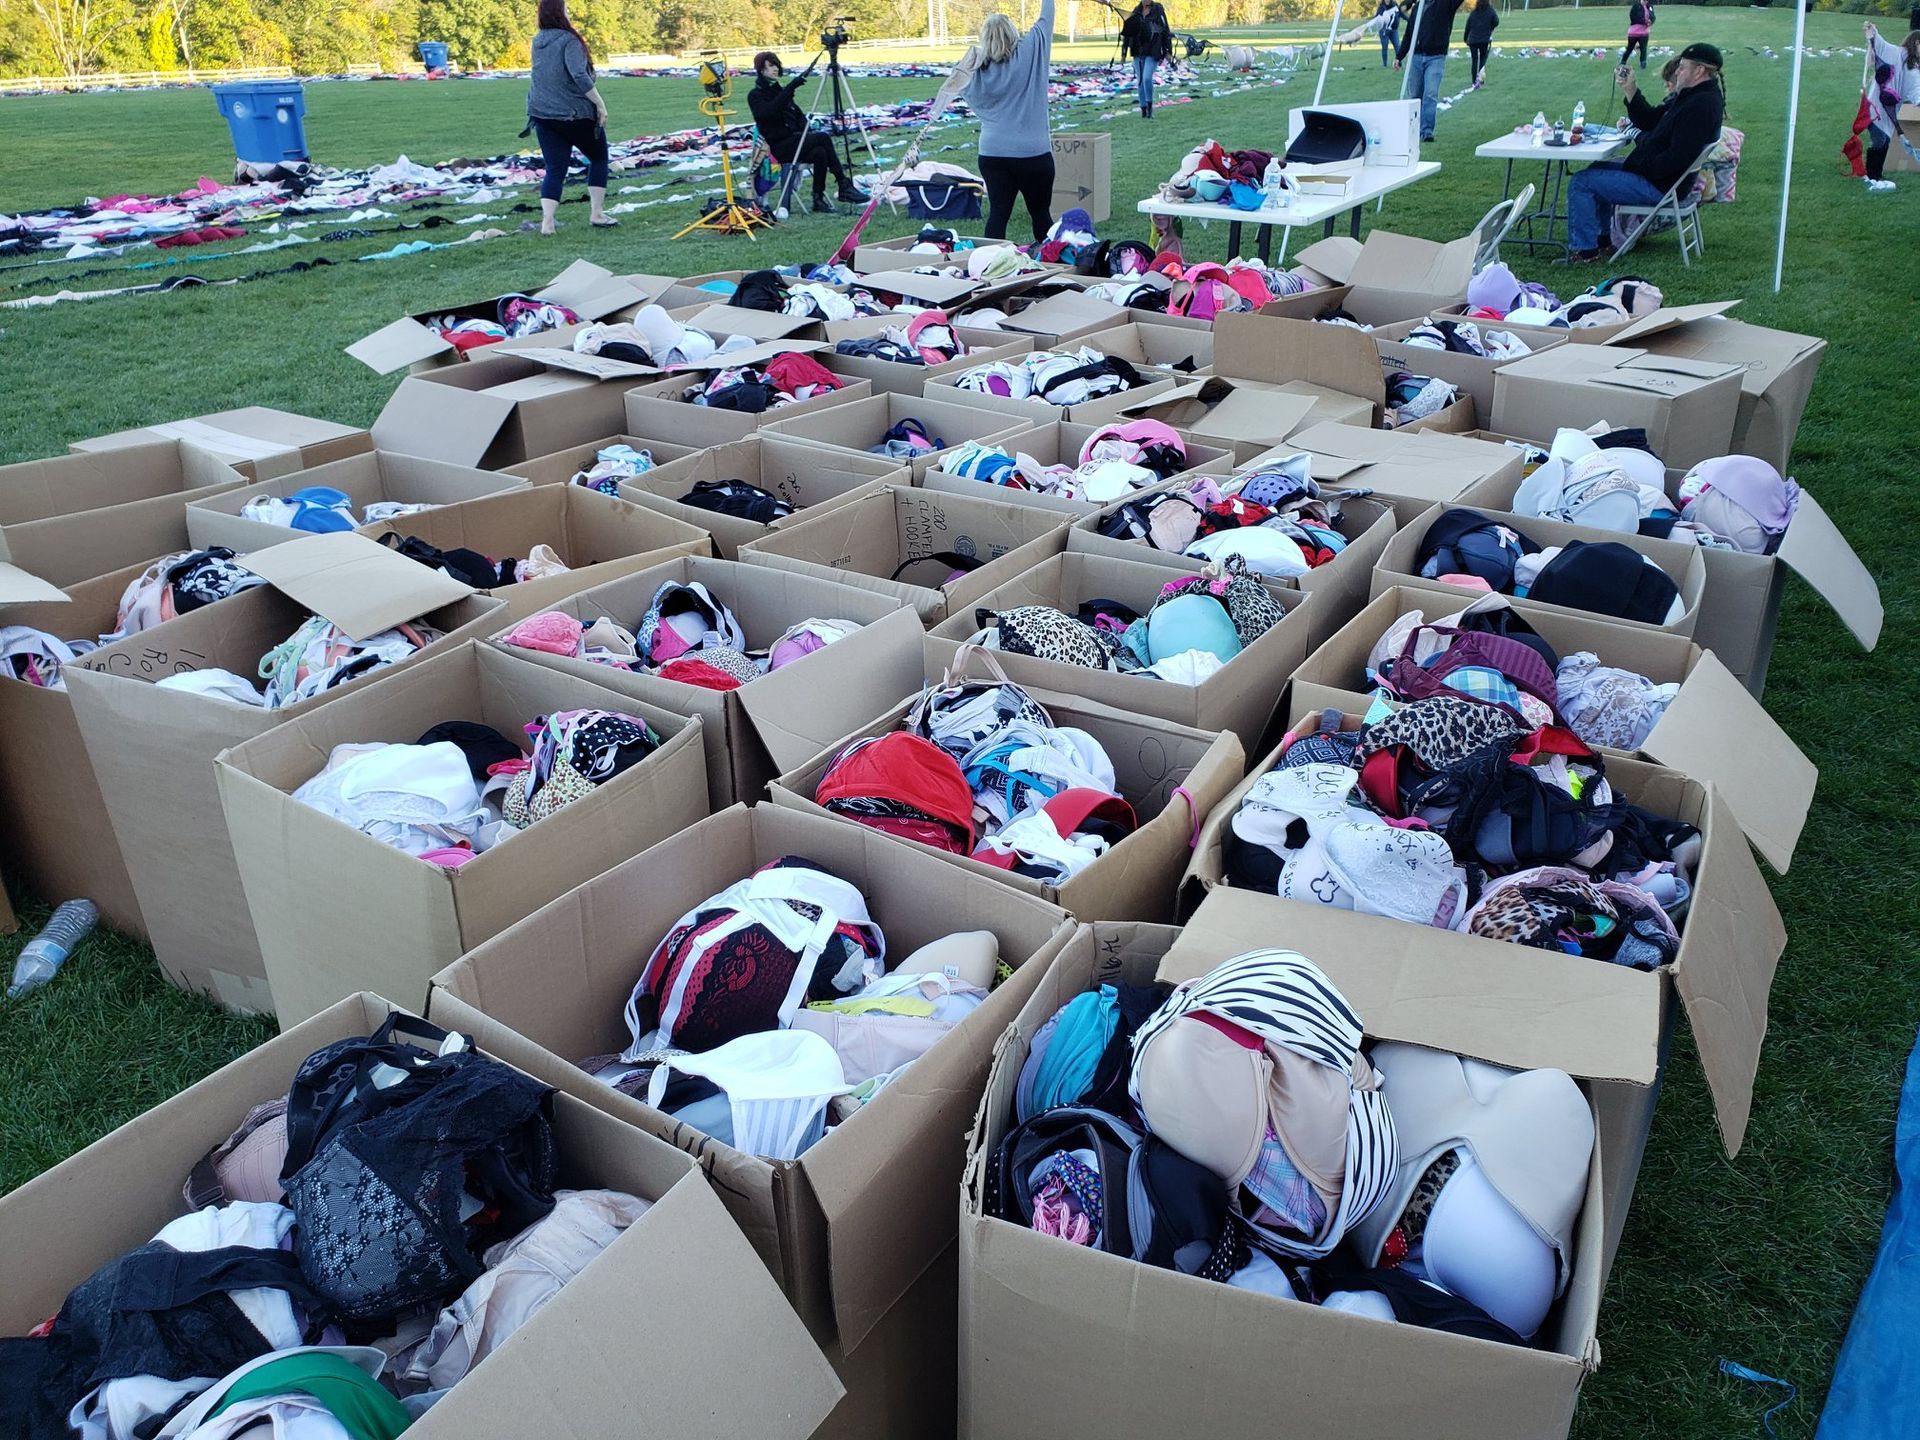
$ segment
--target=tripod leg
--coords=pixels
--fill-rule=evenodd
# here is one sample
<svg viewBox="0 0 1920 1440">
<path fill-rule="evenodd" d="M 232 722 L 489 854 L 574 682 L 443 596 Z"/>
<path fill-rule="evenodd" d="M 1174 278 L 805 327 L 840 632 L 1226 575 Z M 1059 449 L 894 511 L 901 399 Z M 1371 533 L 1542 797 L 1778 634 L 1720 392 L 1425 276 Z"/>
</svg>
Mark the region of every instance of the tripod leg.
<svg viewBox="0 0 1920 1440">
<path fill-rule="evenodd" d="M 881 165 L 864 118 L 859 112 L 857 100 L 854 95 L 851 80 L 840 73 L 836 63 L 834 67 L 837 87 L 843 85 L 847 108 L 851 113 L 872 166 L 877 174 L 881 169 Z M 899 211 L 898 203 L 890 199 L 886 202 L 897 217 Z M 847 158 L 847 167 L 851 178 L 853 167 L 850 154 Z"/>
</svg>

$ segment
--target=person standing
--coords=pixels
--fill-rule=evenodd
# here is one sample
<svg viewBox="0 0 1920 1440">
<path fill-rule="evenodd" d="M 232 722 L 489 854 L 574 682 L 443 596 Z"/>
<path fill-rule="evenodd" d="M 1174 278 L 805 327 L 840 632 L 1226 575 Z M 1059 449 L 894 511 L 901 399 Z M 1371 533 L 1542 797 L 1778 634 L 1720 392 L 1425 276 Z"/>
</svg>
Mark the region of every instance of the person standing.
<svg viewBox="0 0 1920 1440">
<path fill-rule="evenodd" d="M 1870 125 L 1865 153 L 1866 189 L 1871 193 L 1892 192 L 1895 183 L 1884 179 L 1884 164 L 1898 129 L 1898 109 L 1900 105 L 1920 105 L 1920 28 L 1910 32 L 1899 47 L 1884 39 L 1873 23 L 1867 21 L 1862 29 L 1875 58 L 1874 76 L 1868 86 Z"/>
<path fill-rule="evenodd" d="M 1384 69 L 1393 65 L 1397 40 L 1403 13 L 1397 0 L 1379 0 L 1374 19 L 1378 22 L 1377 35 L 1381 51 L 1381 64 Z"/>
<path fill-rule="evenodd" d="M 1501 21 L 1494 0 L 1473 0 L 1464 25 L 1464 37 L 1470 56 L 1472 85 L 1475 90 L 1483 89 L 1483 82 L 1492 36 Z"/>
<path fill-rule="evenodd" d="M 1121 25 L 1122 48 L 1133 60 L 1139 106 L 1143 119 L 1152 119 L 1155 73 L 1160 63 L 1172 57 L 1172 33 L 1165 9 L 1159 0 L 1140 0 Z"/>
<path fill-rule="evenodd" d="M 747 97 L 756 128 L 772 155 L 784 168 L 802 164 L 812 167 L 812 212 L 834 214 L 834 204 L 826 198 L 825 187 L 829 173 L 836 180 L 838 200 L 845 203 L 865 205 L 870 197 L 853 183 L 830 137 L 811 130 L 794 97 L 796 92 L 812 72 L 813 64 L 791 81 L 786 81 L 783 64 L 776 53 L 764 50 L 754 57 L 756 83 Z M 782 185 L 781 195 L 790 197 L 793 182 L 788 178 Z"/>
<path fill-rule="evenodd" d="M 1015 199 L 1025 200 L 1036 245 L 1043 241 L 1052 223 L 1050 208 L 1055 171 L 1048 118 L 1048 84 L 1055 0 L 1041 0 L 1039 17 L 1024 35 L 1003 12 L 991 14 L 985 19 L 972 55 L 977 64 L 964 95 L 980 122 L 979 161 L 988 196 L 988 216 L 984 230 L 985 238 L 1005 240 Z"/>
<path fill-rule="evenodd" d="M 1633 0 L 1629 13 L 1626 44 L 1620 62 L 1624 66 L 1637 48 L 1640 55 L 1639 68 L 1644 71 L 1648 63 L 1647 48 L 1651 30 L 1655 20 L 1654 7 L 1650 0 Z"/>
<path fill-rule="evenodd" d="M 598 89 L 589 49 L 568 16 L 565 0 L 539 0 L 526 114 L 541 149 L 545 171 L 540 189 L 542 216 L 539 233 L 552 236 L 557 227 L 557 209 L 575 150 L 586 160 L 591 226 L 606 228 L 619 224 L 603 211 L 608 177 L 607 109 Z"/>
<path fill-rule="evenodd" d="M 1631 69 L 1623 63 L 1616 71 L 1625 96 L 1628 118 L 1640 135 L 1625 161 L 1598 161 L 1572 177 L 1567 188 L 1570 263 L 1593 263 L 1601 257 L 1602 236 L 1610 230 L 1614 205 L 1652 206 L 1696 166 L 1705 150 L 1719 140 L 1724 117 L 1723 55 L 1717 47 L 1703 42 L 1688 45 L 1675 60 L 1671 91 L 1664 104 L 1652 106 L 1640 92 Z"/>
<path fill-rule="evenodd" d="M 1403 0 L 1403 8 L 1413 11 L 1415 17 L 1398 42 L 1398 60 L 1404 66 L 1410 51 L 1412 56 L 1410 71 L 1411 88 L 1420 98 L 1420 138 L 1425 142 L 1434 141 L 1441 86 L 1455 18 L 1465 0 Z"/>
</svg>

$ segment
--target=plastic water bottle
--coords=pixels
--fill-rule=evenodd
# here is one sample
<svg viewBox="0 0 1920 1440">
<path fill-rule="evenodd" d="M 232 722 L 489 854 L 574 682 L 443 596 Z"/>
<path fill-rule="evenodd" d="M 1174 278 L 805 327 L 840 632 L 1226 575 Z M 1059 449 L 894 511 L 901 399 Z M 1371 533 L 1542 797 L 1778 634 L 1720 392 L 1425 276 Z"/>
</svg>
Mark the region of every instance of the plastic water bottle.
<svg viewBox="0 0 1920 1440">
<path fill-rule="evenodd" d="M 1569 137 L 1570 144 L 1577 145 L 1584 142 L 1586 108 L 1583 100 L 1577 102 L 1573 112 L 1571 131 Z"/>
<path fill-rule="evenodd" d="M 1533 119 L 1531 127 L 1531 144 L 1533 148 L 1544 148 L 1547 134 L 1547 122 L 1543 111 L 1538 111 Z"/>
<path fill-rule="evenodd" d="M 42 931 L 23 948 L 17 960 L 7 994 L 7 999 L 13 999 L 51 980 L 65 961 L 97 924 L 99 916 L 97 908 L 89 899 L 74 899 L 61 904 Z"/>
<path fill-rule="evenodd" d="M 1263 209 L 1274 210 L 1284 208 L 1288 202 L 1286 186 L 1279 159 L 1271 159 L 1263 177 Z"/>
</svg>

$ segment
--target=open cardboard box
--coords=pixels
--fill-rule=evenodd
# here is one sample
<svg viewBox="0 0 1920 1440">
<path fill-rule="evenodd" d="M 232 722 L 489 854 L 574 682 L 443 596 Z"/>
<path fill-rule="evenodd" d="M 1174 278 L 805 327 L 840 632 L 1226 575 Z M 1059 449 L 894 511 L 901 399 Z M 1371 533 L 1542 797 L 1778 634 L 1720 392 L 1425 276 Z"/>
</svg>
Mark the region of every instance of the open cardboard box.
<svg viewBox="0 0 1920 1440">
<path fill-rule="evenodd" d="M 1901 104 L 1895 116 L 1905 144 L 1889 148 L 1886 168 L 1898 173 L 1909 173 L 1920 171 L 1920 160 L 1916 160 L 1906 146 L 1920 147 L 1920 105 Z"/>
<path fill-rule="evenodd" d="M 419 311 L 394 321 L 346 347 L 345 353 L 382 375 L 406 368 L 454 362 L 484 355 L 491 346 L 471 352 L 461 352 L 430 327 L 430 322 L 443 316 L 499 321 L 499 305 L 511 295 L 500 296 Z M 583 321 L 600 321 L 622 310 L 633 311 L 652 298 L 648 290 L 636 282 L 640 277 L 620 277 L 593 263 L 577 259 L 543 288 L 532 293 L 532 298 L 561 305 L 579 315 Z"/>
<path fill-rule="evenodd" d="M 1449 501 L 1483 481 L 1511 475 L 1517 485 L 1523 460 L 1515 450 L 1458 435 L 1410 430 L 1378 431 L 1337 424 L 1319 424 L 1295 432 L 1274 454 L 1308 453 L 1314 480 L 1344 489 L 1424 504 Z"/>
<path fill-rule="evenodd" d="M 933 624 L 966 610 L 985 594 L 1063 547 L 1067 520 L 1044 509 L 1004 503 L 990 494 L 966 495 L 895 484 L 809 516 L 739 548 L 740 561 L 835 581 L 910 605 L 924 623 Z M 973 570 L 957 573 L 945 555 L 959 555 L 982 563 Z"/>
<path fill-rule="evenodd" d="M 918 270 L 896 267 L 860 277 L 846 287 L 850 291 L 866 290 L 880 304 L 891 310 L 905 301 L 915 307 L 929 307 L 951 312 L 958 309 L 983 288 L 982 281 L 968 276 L 922 273 Z M 897 322 L 910 317 L 902 315 L 888 317 Z"/>
<path fill-rule="evenodd" d="M 809 317 L 739 306 L 724 302 L 709 301 L 670 310 L 669 315 L 684 326 L 705 332 L 718 342 L 739 336 L 760 343 L 777 341 L 816 342 L 822 338 L 821 322 Z"/>
<path fill-rule="evenodd" d="M 694 404 L 684 398 L 690 387 L 707 379 L 706 370 L 744 365 L 761 365 L 784 351 L 814 351 L 820 347 L 810 342 L 776 340 L 711 360 L 706 367 L 636 386 L 625 395 L 623 428 L 635 434 L 669 436 L 677 442 L 704 447 L 750 438 L 762 425 L 867 397 L 873 392 L 865 380 L 848 380 L 841 388 L 758 413 L 713 408 Z"/>
<path fill-rule="evenodd" d="M 695 1155 L 721 1198 L 817 1339 L 850 1356 L 928 1268 L 951 1254 L 962 1138 L 978 1099 L 996 1037 L 1038 983 L 1072 928 L 1060 909 L 857 827 L 764 805 L 731 808 L 597 877 L 473 951 L 435 978 L 430 1013 L 435 1023 L 471 1034 L 484 1051 Z M 649 955 L 688 910 L 758 869 L 789 854 L 806 858 L 861 890 L 894 958 L 957 930 L 992 930 L 1012 974 L 974 1012 L 852 1117 L 793 1161 L 769 1161 L 736 1150 L 592 1078 L 575 1061 L 622 1050 L 631 1040 L 624 1009 Z M 903 1409 L 932 1405 L 953 1364 L 951 1351 L 911 1356 Z M 916 1420 L 869 1434 L 919 1433 Z"/>
<path fill-rule="evenodd" d="M 741 546 L 888 483 L 908 483 L 907 465 L 878 456 L 806 443 L 795 436 L 749 432 L 746 438 L 714 443 L 698 452 L 621 482 L 620 498 L 651 508 L 710 533 L 721 556 L 733 559 Z M 683 498 L 702 482 L 744 481 L 767 491 L 794 508 L 795 513 L 764 523 L 687 504 Z M 648 416 L 634 416 L 636 429 L 647 422 Z"/>
<path fill-rule="evenodd" d="M 970 441 L 1012 446 L 1036 426 L 1032 420 L 987 410 L 950 399 L 925 396 L 913 397 L 897 395 L 872 395 L 810 413 L 771 420 L 761 429 L 762 435 L 781 435 L 844 455 L 870 456 L 905 466 L 916 483 L 950 451 Z M 930 438 L 941 442 L 938 449 L 925 451 L 903 460 L 874 453 L 891 429 L 909 419 L 918 420 Z"/>
<path fill-rule="evenodd" d="M 1041 1433 L 1075 1439 L 1202 1430 L 1240 1435 L 1248 1415 L 1286 1415 L 1292 1431 L 1397 1440 L 1470 1435 L 1487 1440 L 1550 1440 L 1568 1433 L 1580 1385 L 1601 1361 L 1595 1328 L 1606 1275 L 1604 1236 L 1617 1222 L 1605 1177 L 1613 1161 L 1602 1132 L 1590 1164 L 1586 1197 L 1574 1231 L 1572 1276 L 1532 1347 L 1510 1346 L 1291 1302 L 1069 1244 L 986 1213 L 986 1170 L 1011 1124 L 1015 1091 L 1035 1033 L 1071 998 L 1104 983 L 1182 982 L 1240 954 L 1284 944 L 1318 964 L 1360 1017 L 1368 1038 L 1420 1045 L 1516 1068 L 1559 1068 L 1580 1079 L 1601 1121 L 1603 1077 L 1646 1069 L 1659 1034 L 1658 998 L 1580 982 L 1547 994 L 1501 956 L 1476 953 L 1441 966 L 1354 926 L 1291 928 L 1269 903 L 1236 891 L 1217 891 L 1186 927 L 1084 925 L 1066 945 L 999 1044 L 969 1145 L 961 1195 L 961 1433 L 976 1440 L 1009 1440 Z M 1121 1357 L 1112 1365 L 1048 1366 L 1061 1353 Z"/>
<path fill-rule="evenodd" d="M 1706 569 L 1698 546 L 1570 524 L 1538 517 L 1518 517 L 1491 509 L 1479 511 L 1493 522 L 1513 527 L 1543 549 L 1583 541 L 1589 543 L 1617 542 L 1649 559 L 1674 582 L 1682 610 L 1678 617 L 1664 624 L 1601 615 L 1614 624 L 1692 637 L 1706 586 Z M 1443 605 L 1446 597 L 1461 597 L 1458 609 L 1486 591 L 1474 591 L 1418 575 L 1420 547 L 1430 528 L 1450 507 L 1434 506 L 1419 516 L 1400 525 L 1376 564 L 1371 587 L 1374 597 L 1395 586 L 1434 594 Z M 1573 617 L 1595 618 L 1593 613 L 1533 600 L 1533 608 Z"/>
<path fill-rule="evenodd" d="M 769 779 L 806 760 L 921 682 L 923 630 L 916 615 L 896 599 L 814 576 L 721 560 L 687 558 L 668 562 L 567 597 L 552 607 L 587 624 L 603 615 L 636 633 L 658 590 L 667 583 L 701 584 L 737 617 L 750 649 L 767 649 L 791 626 L 811 618 L 848 620 L 862 626 L 852 634 L 730 691 L 719 691 L 549 653 L 503 646 L 504 626 L 495 628 L 491 642 L 532 661 L 588 679 L 619 694 L 675 713 L 701 717 L 712 808 L 759 800 Z"/>
<path fill-rule="evenodd" d="M 1066 694 L 1030 691 L 1059 725 L 1081 729 L 1092 735 L 1113 763 L 1117 790 L 1134 810 L 1139 828 L 1073 877 L 1055 886 L 908 840 L 889 837 L 989 879 L 1033 894 L 1082 919 L 1170 921 L 1197 824 L 1244 775 L 1245 751 L 1235 735 L 1203 732 L 1149 717 L 1132 715 Z M 858 822 L 833 815 L 813 799 L 818 783 L 831 763 L 853 741 L 896 731 L 918 697 L 917 692 L 773 782 L 769 792 L 773 803 L 851 826 Z M 985 679 L 991 672 L 981 667 L 975 675 Z"/>
<path fill-rule="evenodd" d="M 524 480 L 447 462 L 388 452 L 369 451 L 325 465 L 196 499 L 188 504 L 186 517 L 189 542 L 195 548 L 226 546 L 241 555 L 299 537 L 304 531 L 245 516 L 247 503 L 265 497 L 284 499 L 309 486 L 330 487 L 348 495 L 357 525 L 371 503 L 398 502 L 443 506 L 527 487 Z"/>
<path fill-rule="evenodd" d="M 515 652 L 468 642 L 420 662 L 398 685 L 375 682 L 221 753 L 214 763 L 218 787 L 281 1025 L 284 1029 L 359 989 L 375 987 L 411 1006 L 424 1006 L 432 976 L 463 954 L 582 882 L 696 822 L 709 812 L 701 722 L 634 700 L 578 675 L 534 663 Z M 452 870 L 404 852 L 296 799 L 293 792 L 322 771 L 336 746 L 377 742 L 412 744 L 438 723 L 458 720 L 486 725 L 524 747 L 526 725 L 554 712 L 584 709 L 608 710 L 640 718 L 661 737 L 661 746 L 644 760 Z M 352 898 L 315 925 L 311 877 L 326 876 L 330 892 Z"/>
<path fill-rule="evenodd" d="M 1486 429 L 1548 442 L 1558 429 L 1604 422 L 1614 427 L 1644 428 L 1650 448 L 1669 465 L 1684 469 L 1703 459 L 1728 454 L 1740 405 L 1742 367 L 1721 360 L 1695 359 L 1618 346 L 1570 344 L 1545 350 L 1505 365 L 1496 372 L 1494 402 Z"/>
<path fill-rule="evenodd" d="M 604 380 L 553 370 L 522 353 L 484 355 L 480 360 L 409 375 L 399 383 L 372 427 L 373 444 L 381 450 L 417 455 L 495 471 L 625 429 L 625 393 L 637 383 L 632 377 Z"/>
<path fill-rule="evenodd" d="M 1184 685 L 1135 674 L 1094 670 L 1033 656 L 997 651 L 991 653 L 1012 680 L 1026 687 L 1079 696 L 1122 712 L 1160 718 L 1201 732 L 1232 732 L 1249 753 L 1260 747 L 1289 675 L 1305 657 L 1310 610 L 1315 598 L 1277 584 L 1266 585 L 1285 617 L 1199 685 Z M 1111 556 L 1068 553 L 1052 557 L 981 598 L 978 609 L 994 611 L 1029 605 L 1052 606 L 1072 615 L 1085 600 L 1113 599 L 1146 615 L 1170 578 L 1165 567 Z M 948 670 L 980 625 L 977 613 L 961 613 L 928 631 L 926 645 L 926 679 L 935 679 Z"/>
<path fill-rule="evenodd" d="M 716 1200 L 694 1158 L 567 1095 L 557 1095 L 552 1110 L 562 1187 L 616 1189 L 653 1202 L 641 1217 L 408 1429 L 419 1440 L 502 1440 L 547 1430 L 676 1438 L 700 1433 L 736 1440 L 803 1440 L 832 1408 L 842 1387 Z M 283 1096 L 306 1057 L 337 1040 L 370 1035 L 393 1009 L 379 996 L 359 993 L 249 1052 L 0 1199 L 0 1238 L 9 1253 L 9 1282 L 0 1298 L 0 1334 L 22 1335 L 60 1308 L 68 1292 L 99 1267 L 144 1244 L 185 1211 L 180 1185 L 196 1162 L 232 1133 L 252 1107 Z M 636 1305 L 676 1320 L 647 1341 L 652 1379 L 636 1394 L 629 1322 Z M 712 1361 L 728 1352 L 728 1384 L 712 1384 Z"/>
<path fill-rule="evenodd" d="M 321 465 L 369 449 L 373 442 L 365 430 L 268 407 L 249 406 L 192 418 L 156 424 L 74 442 L 69 449 L 74 453 L 94 453 L 178 439 L 231 465 L 251 478 L 268 479 L 280 474 Z"/>
<path fill-rule="evenodd" d="M 354 681 L 282 710 L 269 710 L 154 684 L 165 676 L 221 668 L 251 678 L 263 657 L 316 613 L 358 638 L 416 618 L 443 636 L 378 676 L 488 632 L 500 612 L 499 601 L 474 596 L 465 585 L 350 532 L 307 537 L 258 552 L 248 562 L 269 584 L 179 617 L 87 655 L 64 672 L 75 715 L 102 791 L 159 964 L 173 983 L 208 994 L 235 1011 L 271 1012 L 274 1003 L 212 771 L 217 753 L 354 692 Z"/>
<path fill-rule="evenodd" d="M 954 375 L 946 375 L 928 381 L 924 392 L 928 397 L 949 399 L 1019 417 L 1043 426 L 1049 420 L 1096 425 L 1121 419 L 1130 408 L 1172 390 L 1185 377 L 1153 368 L 1138 368 L 1143 383 L 1135 388 L 1120 390 L 1072 405 L 1056 405 L 1043 398 L 999 396 L 957 386 Z M 1098 335 L 1087 338 L 1085 344 L 1098 351 Z"/>
<path fill-rule="evenodd" d="M 57 586 L 66 586 L 188 548 L 187 504 L 240 487 L 250 476 L 191 443 L 163 440 L 74 453 L 0 467 L 0 559 Z"/>
<path fill-rule="evenodd" d="M 1009 504 L 1044 510 L 1064 518 L 1081 518 L 1102 508 L 1097 502 L 1066 498 L 989 483 L 969 477 L 949 474 L 935 466 L 919 480 L 922 488 L 957 496 L 985 496 Z M 1007 447 L 1011 455 L 1025 454 L 1043 466 L 1078 464 L 1083 449 L 1104 424 L 1049 419 L 1024 405 L 1020 413 L 1034 415 L 1040 422 L 1038 427 L 1019 437 L 1018 443 Z M 1231 449 L 1190 440 L 1185 445 L 1188 467 L 1168 482 L 1204 474 L 1225 475 L 1234 466 Z"/>
<path fill-rule="evenodd" d="M 1373 328 L 1372 337 L 1383 370 L 1388 377 L 1403 374 L 1426 375 L 1455 385 L 1464 395 L 1470 397 L 1478 414 L 1491 415 L 1493 409 L 1495 372 L 1510 361 L 1409 345 L 1405 341 L 1412 330 L 1428 321 L 1426 316 Z M 1518 335 L 1535 354 L 1568 343 L 1569 331 L 1549 331 Z M 1508 328 L 1498 321 L 1479 321 L 1482 331 Z"/>
<path fill-rule="evenodd" d="M 597 461 L 601 450 L 618 444 L 649 453 L 656 465 L 697 454 L 701 447 L 684 445 L 657 438 L 627 434 L 611 434 L 506 467 L 500 473 L 525 479 L 535 486 L 566 485 L 577 475 L 591 468 Z"/>
<path fill-rule="evenodd" d="M 1076 286 L 1028 303 L 1017 297 L 1005 305 L 1007 315 L 1000 328 L 1033 337 L 1038 348 L 1076 348 L 1082 343 L 1098 345 L 1092 336 L 1125 321 L 1125 312 L 1105 300 L 1090 296 Z M 964 324 L 965 316 L 956 317 Z"/>
<path fill-rule="evenodd" d="M 1472 234 L 1444 243 L 1373 229 L 1362 243 L 1348 237 L 1329 237 L 1300 250 L 1295 265 L 1336 286 L 1349 287 L 1340 307 L 1364 324 L 1381 325 L 1419 317 L 1435 309 L 1464 301 L 1472 273 L 1477 241 Z M 1316 292 L 1277 303 L 1314 298 Z"/>
<path fill-rule="evenodd" d="M 914 365 L 867 356 L 844 354 L 833 348 L 819 352 L 817 359 L 837 374 L 870 382 L 875 394 L 922 395 L 928 381 L 985 363 L 1016 360 L 1034 349 L 1032 336 L 954 325 L 954 335 L 967 352 L 948 361 L 932 365 Z M 878 315 L 828 323 L 825 328 L 829 346 L 837 346 L 840 341 L 871 338 L 890 328 L 904 329 L 908 315 Z"/>
<path fill-rule="evenodd" d="M 1638 756 L 1716 786 L 1756 849 L 1779 873 L 1787 871 L 1814 797 L 1818 771 L 1778 725 L 1715 656 L 1680 636 L 1497 595 L 1474 601 L 1473 609 L 1509 607 L 1562 658 L 1581 650 L 1592 654 L 1604 665 L 1631 670 L 1659 684 L 1678 683 L 1679 692 L 1634 753 Z M 1368 707 L 1367 658 L 1373 647 L 1400 616 L 1417 611 L 1435 625 L 1469 607 L 1422 590 L 1393 586 L 1383 591 L 1335 635 L 1309 656 L 1294 674 L 1291 706 L 1302 713 L 1326 708 L 1362 714 Z"/>
<path fill-rule="evenodd" d="M 1712 1099 L 1717 1126 L 1729 1158 L 1738 1155 L 1748 1123 L 1773 977 L 1788 938 L 1776 907 L 1730 804 L 1716 787 L 1659 766 L 1623 756 L 1607 759 L 1607 776 L 1616 793 L 1651 812 L 1698 826 L 1702 840 L 1691 905 L 1674 963 L 1656 973 L 1530 948 L 1519 954 L 1504 942 L 1260 894 L 1254 896 L 1268 931 L 1309 956 L 1351 953 L 1359 947 L 1395 959 L 1423 995 L 1430 975 L 1479 974 L 1488 966 L 1506 973 L 1502 988 L 1537 994 L 1544 1003 L 1571 1005 L 1581 995 L 1652 1008 L 1660 1014 L 1657 1038 L 1641 1041 L 1633 1054 L 1577 1071 L 1594 1077 L 1605 1165 L 1606 1269 L 1615 1255 L 1644 1151 L 1677 1010 L 1685 1010 Z M 1205 822 L 1182 888 L 1183 912 L 1227 886 L 1221 836 L 1252 786 L 1279 762 L 1284 738 Z M 1504 1009 L 1481 1003 L 1481 1020 L 1527 1043 L 1530 1027 L 1513 1024 Z M 1298 727 L 1316 712 L 1297 699 L 1290 706 L 1291 725 Z M 1506 1063 L 1557 1063 L 1543 1056 Z M 1349 714 L 1341 723 L 1354 729 L 1360 717 Z"/>
<path fill-rule="evenodd" d="M 1190 374 L 1208 373 L 1214 358 L 1214 327 L 1189 321 L 1184 317 L 1156 316 L 1150 319 L 1138 312 L 1121 310 L 1121 322 L 1095 333 L 1097 337 L 1088 340 L 1105 354 L 1126 360 L 1140 367 L 1153 367 Z"/>
</svg>

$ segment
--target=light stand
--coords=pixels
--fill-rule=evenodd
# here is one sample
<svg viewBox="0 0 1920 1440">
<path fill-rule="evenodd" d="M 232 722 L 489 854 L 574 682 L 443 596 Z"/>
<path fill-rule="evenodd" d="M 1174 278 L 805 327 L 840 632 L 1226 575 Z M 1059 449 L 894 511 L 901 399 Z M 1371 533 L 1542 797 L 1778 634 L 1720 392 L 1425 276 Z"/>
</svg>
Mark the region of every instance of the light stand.
<svg viewBox="0 0 1920 1440">
<path fill-rule="evenodd" d="M 740 205 L 736 198 L 729 151 L 726 142 L 728 110 L 725 103 L 730 96 L 732 81 L 723 58 L 704 59 L 699 68 L 699 77 L 706 93 L 699 106 L 700 110 L 716 122 L 724 188 L 724 202 L 713 207 L 673 236 L 676 240 L 698 229 L 725 234 L 745 233 L 752 240 L 754 228 L 773 223 L 765 214 Z"/>
</svg>

